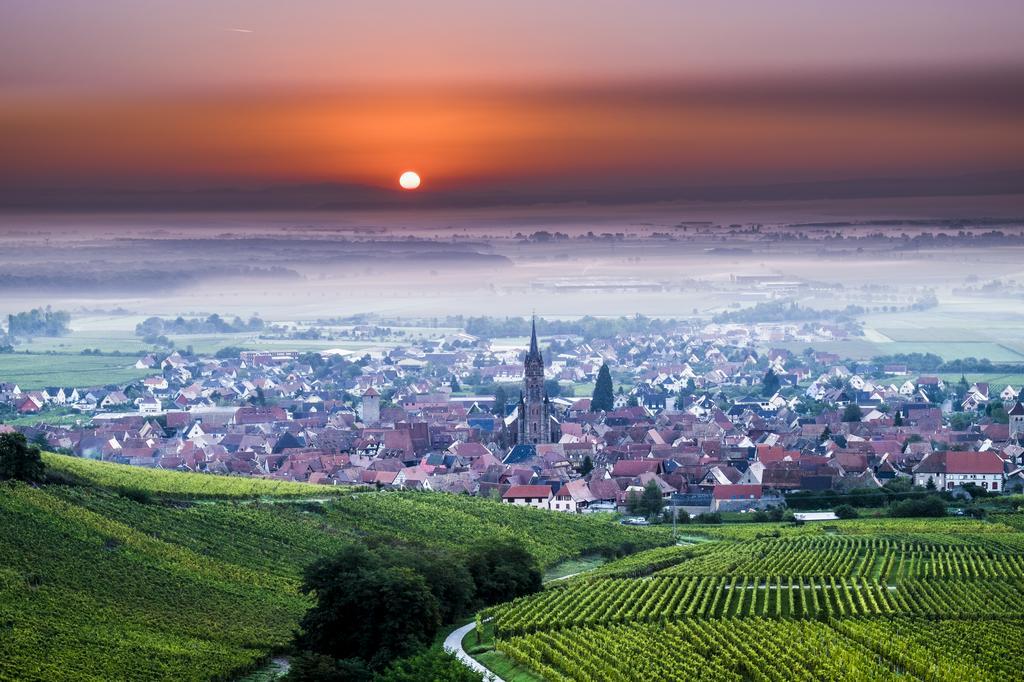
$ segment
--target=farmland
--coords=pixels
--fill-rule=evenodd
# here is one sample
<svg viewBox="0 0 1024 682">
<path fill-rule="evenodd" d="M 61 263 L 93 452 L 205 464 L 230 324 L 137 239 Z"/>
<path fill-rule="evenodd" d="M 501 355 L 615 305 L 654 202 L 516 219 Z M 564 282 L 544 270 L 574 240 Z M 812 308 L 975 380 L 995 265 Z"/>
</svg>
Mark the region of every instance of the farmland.
<svg viewBox="0 0 1024 682">
<path fill-rule="evenodd" d="M 110 356 L 4 353 L 0 357 L 0 376 L 4 382 L 17 383 L 24 391 L 51 386 L 78 387 L 108 385 L 125 383 L 143 377 L 153 372 L 134 368 L 136 358 L 129 356 Z"/>
<path fill-rule="evenodd" d="M 541 593 L 489 609 L 498 652 L 551 681 L 586 680 L 790 680 L 865 679 L 992 680 L 1013 676 L 1021 661 L 1011 643 L 1024 634 L 1024 537 L 1018 530 L 1020 514 L 1001 514 L 995 522 L 911 519 L 838 522 L 824 526 L 776 526 L 747 523 L 731 540 L 729 528 L 691 527 L 687 533 L 716 535 L 720 540 L 691 546 L 652 549 L 620 560 Z"/>
<path fill-rule="evenodd" d="M 618 550 L 624 545 L 649 547 L 669 541 L 665 530 L 622 527 L 609 519 L 580 517 L 569 521 L 546 512 L 502 506 L 495 502 L 437 494 L 353 493 L 325 502 L 311 501 L 329 494 L 323 487 L 138 469 L 47 455 L 46 463 L 63 484 L 52 483 L 36 488 L 16 483 L 0 483 L 0 615 L 0 679 L 55 680 L 161 679 L 194 680 L 229 677 L 253 667 L 286 645 L 310 601 L 297 591 L 302 569 L 314 560 L 335 551 L 354 537 L 411 544 L 428 542 L 461 553 L 476 539 L 498 535 L 520 538 L 545 567 L 585 551 Z"/>
</svg>

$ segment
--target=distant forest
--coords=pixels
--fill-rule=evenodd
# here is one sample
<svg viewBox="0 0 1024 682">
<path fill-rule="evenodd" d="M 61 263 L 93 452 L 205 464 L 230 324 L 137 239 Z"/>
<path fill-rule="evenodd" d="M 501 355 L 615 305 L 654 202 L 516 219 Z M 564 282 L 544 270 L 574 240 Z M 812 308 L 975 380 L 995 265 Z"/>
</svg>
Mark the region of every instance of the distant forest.
<svg viewBox="0 0 1024 682">
<path fill-rule="evenodd" d="M 230 322 L 217 314 L 213 314 L 205 318 L 195 318 L 187 319 L 180 316 L 173 319 L 169 318 L 151 317 L 136 325 L 135 334 L 141 337 L 150 337 L 168 334 L 200 334 L 254 332 L 262 331 L 266 328 L 266 324 L 261 318 L 254 316 L 247 321 L 237 316 Z"/>
<path fill-rule="evenodd" d="M 1016 373 L 1020 371 L 1021 363 L 995 363 L 985 358 L 981 359 L 970 357 L 948 361 L 944 361 L 942 357 L 932 353 L 906 353 L 873 357 L 872 361 L 878 365 L 895 364 L 903 364 L 907 366 L 908 370 L 920 372 L 949 373 Z"/>
<path fill-rule="evenodd" d="M 712 317 L 712 321 L 718 324 L 732 323 L 745 324 L 812 321 L 823 320 L 833 320 L 845 322 L 853 321 L 856 316 L 865 314 L 866 310 L 862 306 L 850 305 L 843 309 L 818 309 L 801 306 L 794 302 L 777 301 L 779 302 L 761 302 L 752 307 L 719 313 Z"/>
</svg>

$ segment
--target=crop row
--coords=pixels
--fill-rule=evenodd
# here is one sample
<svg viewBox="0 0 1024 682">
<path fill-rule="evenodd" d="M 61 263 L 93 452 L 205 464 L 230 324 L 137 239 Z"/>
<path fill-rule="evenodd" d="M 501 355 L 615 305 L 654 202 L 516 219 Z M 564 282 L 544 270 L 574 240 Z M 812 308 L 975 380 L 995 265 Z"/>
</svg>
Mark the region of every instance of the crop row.
<svg viewBox="0 0 1024 682">
<path fill-rule="evenodd" d="M 677 560 L 661 571 L 661 575 L 716 575 L 807 576 L 866 577 L 884 582 L 909 578 L 1009 578 L 1024 575 L 1024 552 L 968 544 L 904 539 L 830 536 L 826 537 L 801 537 L 790 539 L 759 540 L 743 543 L 718 543 L 701 547 L 706 551 L 677 554 Z"/>
<path fill-rule="evenodd" d="M 1017 616 L 1024 612 L 1024 583 L 1020 580 L 958 581 L 908 581 L 894 588 L 862 578 L 808 577 L 743 578 L 742 577 L 655 577 L 644 580 L 613 579 L 582 581 L 511 602 L 491 610 L 489 614 L 495 616 L 495 632 L 498 637 L 548 630 L 564 629 L 586 625 L 658 621 L 683 618 L 760 617 L 783 618 L 836 618 L 871 615 L 964 616 Z"/>
<path fill-rule="evenodd" d="M 685 619 L 658 624 L 635 624 L 600 626 L 519 635 L 498 642 L 498 648 L 509 658 L 536 671 L 552 682 L 642 682 L 655 679 L 669 682 L 749 680 L 771 682 L 826 680 L 892 680 L 909 678 L 938 682 L 1011 679 L 1020 672 L 1015 647 L 1024 633 L 1021 620 L 1001 621 L 999 631 L 984 630 L 969 621 L 938 621 L 870 619 L 842 619 L 827 623 L 819 621 L 751 618 L 747 619 Z"/>
</svg>

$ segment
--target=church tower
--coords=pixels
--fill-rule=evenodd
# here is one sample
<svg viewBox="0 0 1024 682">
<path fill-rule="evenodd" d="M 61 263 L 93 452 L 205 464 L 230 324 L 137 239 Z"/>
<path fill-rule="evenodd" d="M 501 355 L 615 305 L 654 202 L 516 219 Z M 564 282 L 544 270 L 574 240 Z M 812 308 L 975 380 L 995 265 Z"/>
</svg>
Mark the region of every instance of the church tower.
<svg viewBox="0 0 1024 682">
<path fill-rule="evenodd" d="M 536 323 L 533 319 L 530 347 L 525 360 L 524 384 L 518 407 L 518 434 L 517 443 L 522 444 L 543 444 L 550 443 L 552 438 L 551 417 L 551 405 L 544 387 L 544 362 L 539 349 L 536 331 Z"/>
</svg>

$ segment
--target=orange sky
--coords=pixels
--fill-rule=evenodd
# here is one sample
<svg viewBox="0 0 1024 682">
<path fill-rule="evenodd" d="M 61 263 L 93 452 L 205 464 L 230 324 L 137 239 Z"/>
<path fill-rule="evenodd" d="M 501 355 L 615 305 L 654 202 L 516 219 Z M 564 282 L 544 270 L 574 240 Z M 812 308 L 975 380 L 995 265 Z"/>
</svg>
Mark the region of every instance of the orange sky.
<svg viewBox="0 0 1024 682">
<path fill-rule="evenodd" d="M 535 191 L 751 184 L 840 179 L 948 175 L 1024 168 L 1024 51 L 1018 34 L 1022 3 L 986 0 L 984 10 L 945 0 L 851 3 L 826 1 L 710 2 L 473 3 L 451 0 L 426 5 L 398 0 L 376 3 L 279 3 L 98 0 L 92 4 L 13 0 L 0 9 L 0 40 L 14 57 L 0 65 L 0 180 L 10 188 L 194 188 L 328 182 L 393 187 L 402 169 L 419 170 L 426 191 L 501 190 L 526 196 Z"/>
</svg>

